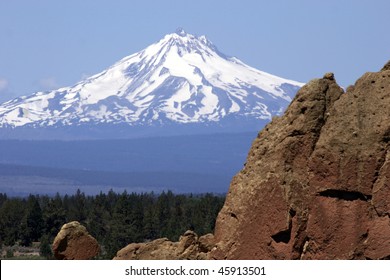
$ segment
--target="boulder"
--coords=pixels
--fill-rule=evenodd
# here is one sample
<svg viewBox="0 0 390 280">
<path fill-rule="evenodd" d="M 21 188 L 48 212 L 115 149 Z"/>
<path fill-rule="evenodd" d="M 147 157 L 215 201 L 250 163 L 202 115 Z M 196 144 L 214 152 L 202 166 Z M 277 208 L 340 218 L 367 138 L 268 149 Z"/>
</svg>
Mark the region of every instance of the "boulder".
<svg viewBox="0 0 390 280">
<path fill-rule="evenodd" d="M 225 203 L 217 218 L 215 233 L 216 246 L 208 256 L 213 259 L 385 259 L 390 257 L 390 155 L 389 151 L 390 137 L 390 70 L 388 62 L 380 72 L 364 74 L 346 93 L 337 84 L 333 74 L 328 72 L 322 79 L 314 79 L 301 88 L 283 116 L 274 118 L 258 135 L 249 152 L 245 166 L 232 180 Z"/>
<path fill-rule="evenodd" d="M 208 253 L 213 246 L 213 238 L 211 233 L 205 236 L 198 237 L 196 233 L 192 231 L 187 231 L 180 237 L 178 242 L 169 241 L 166 237 L 143 243 L 134 243 L 130 244 L 118 251 L 113 260 L 186 260 L 207 259 Z"/>
<path fill-rule="evenodd" d="M 87 260 L 95 257 L 100 253 L 100 248 L 98 243 L 95 238 L 90 235 L 87 231 L 85 227 L 78 222 L 77 221 L 73 221 L 62 226 L 61 230 L 59 232 L 55 238 L 52 247 L 55 258 L 59 260 Z"/>
</svg>

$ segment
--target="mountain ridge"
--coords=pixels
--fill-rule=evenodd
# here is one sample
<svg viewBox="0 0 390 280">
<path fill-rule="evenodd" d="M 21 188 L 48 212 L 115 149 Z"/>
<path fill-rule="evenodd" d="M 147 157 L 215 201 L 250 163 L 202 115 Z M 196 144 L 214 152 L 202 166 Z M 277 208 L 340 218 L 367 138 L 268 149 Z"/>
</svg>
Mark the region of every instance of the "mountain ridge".
<svg viewBox="0 0 390 280">
<path fill-rule="evenodd" d="M 160 127 L 169 124 L 174 126 L 178 125 L 197 124 L 224 127 L 236 122 L 238 127 L 247 122 L 267 122 L 275 115 L 281 114 L 297 91 L 304 84 L 274 76 L 251 67 L 234 57 L 227 56 L 220 52 L 216 46 L 204 36 L 194 36 L 179 28 L 175 33 L 169 34 L 159 41 L 136 53 L 125 57 L 104 71 L 83 80 L 73 86 L 46 92 L 39 92 L 8 101 L 0 105 L 0 128 L 44 128 L 107 125 L 125 125 L 131 127 Z M 258 130 L 257 126 L 249 130 Z"/>
</svg>

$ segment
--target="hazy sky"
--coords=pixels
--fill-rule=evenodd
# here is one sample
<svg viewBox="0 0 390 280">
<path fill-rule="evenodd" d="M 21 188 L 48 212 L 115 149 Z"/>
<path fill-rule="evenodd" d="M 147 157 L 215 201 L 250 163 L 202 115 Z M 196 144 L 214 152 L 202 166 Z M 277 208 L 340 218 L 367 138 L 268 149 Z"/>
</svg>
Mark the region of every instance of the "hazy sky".
<svg viewBox="0 0 390 280">
<path fill-rule="evenodd" d="M 182 27 L 189 33 L 207 36 L 225 54 L 235 56 L 253 67 L 282 77 L 304 82 L 316 77 L 322 77 L 325 72 L 333 71 L 340 85 L 347 86 L 352 83 L 366 71 L 378 71 L 390 58 L 390 0 L 328 0 L 324 1 L 306 0 L 272 0 L 266 1 L 256 0 L 222 1 L 203 0 L 179 1 L 167 0 L 161 1 L 141 0 L 137 1 L 95 0 L 0 0 L 0 101 L 19 95 L 26 95 L 38 91 L 73 85 L 84 77 L 100 72 L 122 58 L 138 51 L 159 40 L 166 34 L 174 32 L 178 27 Z"/>
</svg>

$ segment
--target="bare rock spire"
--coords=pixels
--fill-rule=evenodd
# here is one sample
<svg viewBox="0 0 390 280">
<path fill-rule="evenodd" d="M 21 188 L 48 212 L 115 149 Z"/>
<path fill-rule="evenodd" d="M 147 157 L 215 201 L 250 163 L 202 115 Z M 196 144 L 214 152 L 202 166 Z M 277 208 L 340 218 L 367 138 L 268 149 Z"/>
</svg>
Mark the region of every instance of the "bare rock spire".
<svg viewBox="0 0 390 280">
<path fill-rule="evenodd" d="M 316 79 L 301 88 L 283 116 L 275 119 L 259 133 L 249 152 L 245 166 L 232 180 L 225 204 L 217 219 L 215 233 L 216 246 L 210 256 L 214 259 L 390 259 L 390 135 L 390 75 L 384 75 L 382 71 L 389 71 L 389 62 L 380 72 L 364 74 L 346 94 L 336 83 L 333 74 L 329 73 L 322 79 Z"/>
</svg>

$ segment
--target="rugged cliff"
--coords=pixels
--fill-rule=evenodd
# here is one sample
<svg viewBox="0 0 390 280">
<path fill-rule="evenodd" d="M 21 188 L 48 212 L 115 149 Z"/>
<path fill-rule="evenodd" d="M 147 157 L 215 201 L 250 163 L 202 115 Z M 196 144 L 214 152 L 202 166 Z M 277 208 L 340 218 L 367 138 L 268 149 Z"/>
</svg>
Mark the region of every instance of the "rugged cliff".
<svg viewBox="0 0 390 280">
<path fill-rule="evenodd" d="M 332 73 L 328 73 L 321 79 L 312 80 L 300 90 L 282 117 L 273 119 L 259 134 L 252 145 L 244 168 L 233 178 L 224 207 L 219 214 L 216 225 L 215 238 L 217 244 L 210 254 L 210 258 L 219 259 L 383 259 L 390 258 L 390 155 L 389 151 L 390 133 L 390 61 L 380 72 L 364 74 L 354 85 L 349 87 L 345 93 L 337 84 Z"/>
<path fill-rule="evenodd" d="M 224 206 L 218 216 L 214 235 L 199 236 L 189 230 L 176 242 L 160 239 L 145 243 L 131 244 L 119 251 L 114 259 L 390 259 L 390 60 L 380 72 L 365 74 L 345 92 L 336 82 L 333 73 L 328 73 L 321 79 L 313 80 L 301 88 L 283 116 L 275 118 L 258 134 L 249 152 L 245 166 L 233 179 Z"/>
</svg>

